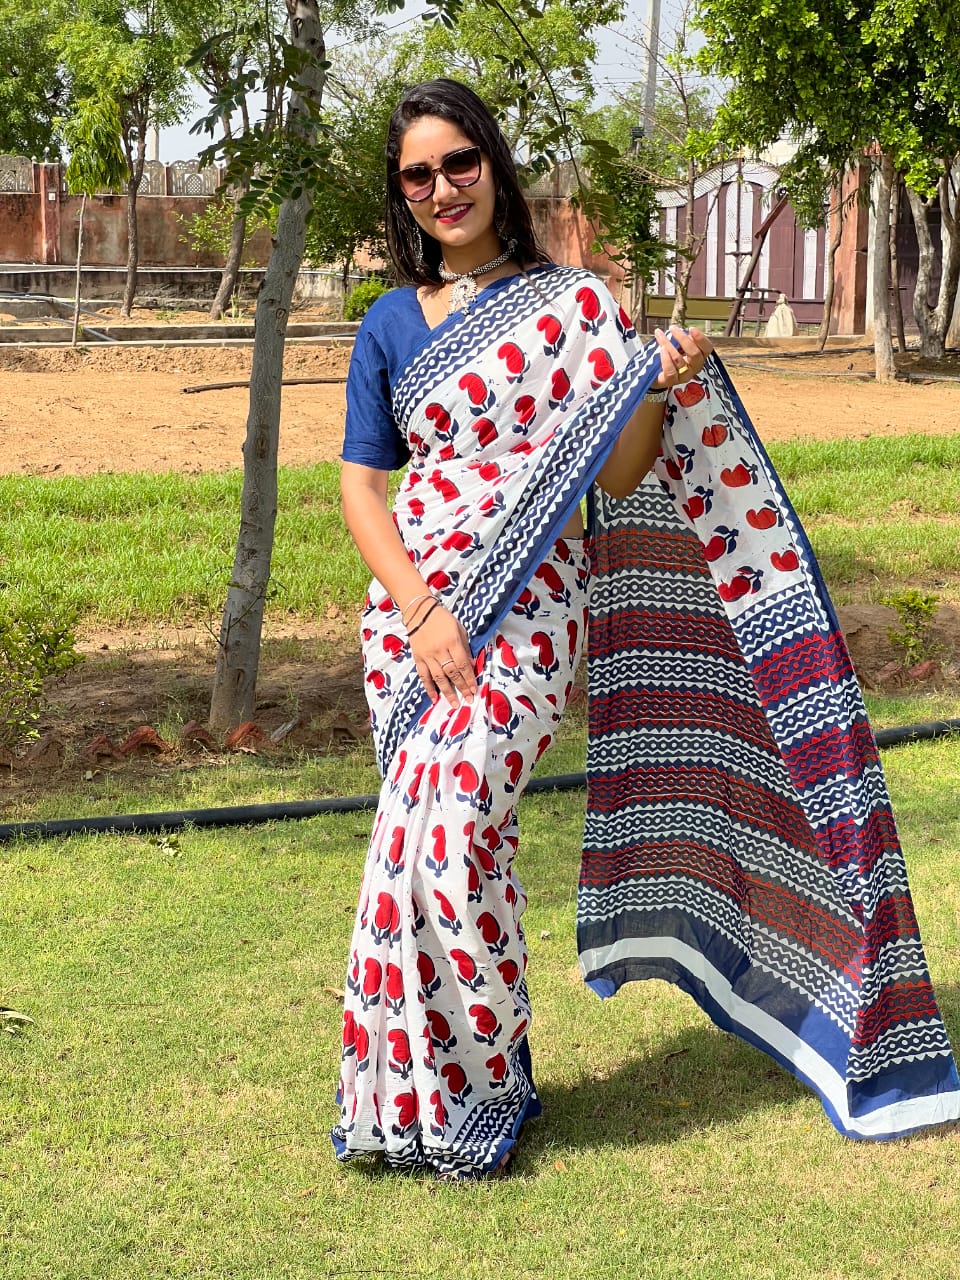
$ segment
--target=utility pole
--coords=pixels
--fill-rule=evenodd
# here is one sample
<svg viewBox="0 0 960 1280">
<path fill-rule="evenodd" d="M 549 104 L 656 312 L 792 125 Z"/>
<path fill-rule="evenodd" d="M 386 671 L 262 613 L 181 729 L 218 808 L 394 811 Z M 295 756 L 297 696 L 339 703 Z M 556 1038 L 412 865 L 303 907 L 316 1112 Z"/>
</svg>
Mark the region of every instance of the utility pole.
<svg viewBox="0 0 960 1280">
<path fill-rule="evenodd" d="M 655 112 L 659 47 L 659 38 L 661 15 L 661 0 L 647 0 L 645 13 L 643 42 L 646 49 L 647 66 L 644 90 L 643 116 L 639 123 L 640 127 L 647 136 L 652 136 Z"/>
</svg>

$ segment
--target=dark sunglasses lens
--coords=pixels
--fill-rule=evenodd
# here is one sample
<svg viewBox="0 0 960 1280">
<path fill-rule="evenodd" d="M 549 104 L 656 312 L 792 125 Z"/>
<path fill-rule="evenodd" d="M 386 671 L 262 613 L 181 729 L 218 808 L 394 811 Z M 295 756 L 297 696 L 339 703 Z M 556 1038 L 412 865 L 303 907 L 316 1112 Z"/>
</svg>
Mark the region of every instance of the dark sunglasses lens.
<svg viewBox="0 0 960 1280">
<path fill-rule="evenodd" d="M 467 185 L 474 183 L 479 179 L 481 167 L 479 150 L 472 148 L 447 157 L 443 165 L 443 171 L 454 184 Z"/>
<path fill-rule="evenodd" d="M 410 200 L 415 201 L 426 198 L 431 193 L 433 186 L 433 173 L 427 166 L 412 166 L 401 171 L 398 176 L 400 188 L 404 196 Z"/>
</svg>

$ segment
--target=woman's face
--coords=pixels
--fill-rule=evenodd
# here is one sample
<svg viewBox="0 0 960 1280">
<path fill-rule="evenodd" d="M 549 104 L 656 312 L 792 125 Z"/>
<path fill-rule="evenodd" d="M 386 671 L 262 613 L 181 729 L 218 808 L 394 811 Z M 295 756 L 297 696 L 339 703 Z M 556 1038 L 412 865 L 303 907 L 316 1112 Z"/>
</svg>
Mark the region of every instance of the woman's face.
<svg viewBox="0 0 960 1280">
<path fill-rule="evenodd" d="M 455 269 L 468 260 L 484 261 L 500 253 L 500 243 L 494 227 L 495 207 L 495 185 L 489 158 L 483 152 L 480 179 L 471 185 L 459 189 L 441 172 L 437 172 L 433 195 L 415 204 L 407 200 L 407 206 L 418 225 L 442 244 L 446 263 Z M 450 154 L 477 145 L 455 123 L 438 117 L 424 116 L 412 123 L 403 135 L 398 161 L 400 170 L 415 165 L 424 165 L 436 170 Z"/>
</svg>

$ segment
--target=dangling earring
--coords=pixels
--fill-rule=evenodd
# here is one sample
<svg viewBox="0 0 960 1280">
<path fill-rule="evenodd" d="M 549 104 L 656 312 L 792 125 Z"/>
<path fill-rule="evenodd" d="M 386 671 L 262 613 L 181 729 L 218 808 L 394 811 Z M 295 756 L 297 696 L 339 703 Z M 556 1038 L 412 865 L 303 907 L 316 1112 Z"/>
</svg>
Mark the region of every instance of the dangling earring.
<svg viewBox="0 0 960 1280">
<path fill-rule="evenodd" d="M 414 223 L 412 240 L 413 244 L 413 254 L 415 261 L 418 266 L 422 265 L 424 261 L 425 248 L 422 231 L 418 223 Z"/>
<path fill-rule="evenodd" d="M 495 229 L 501 241 L 507 239 L 508 223 L 507 218 L 505 213 L 499 213 L 495 220 Z"/>
</svg>

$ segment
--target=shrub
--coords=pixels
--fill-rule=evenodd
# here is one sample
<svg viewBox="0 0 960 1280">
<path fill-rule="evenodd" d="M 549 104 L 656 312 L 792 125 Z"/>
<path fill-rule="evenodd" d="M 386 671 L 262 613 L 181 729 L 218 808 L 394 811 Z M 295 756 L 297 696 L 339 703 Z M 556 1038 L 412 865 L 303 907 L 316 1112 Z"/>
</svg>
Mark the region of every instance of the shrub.
<svg viewBox="0 0 960 1280">
<path fill-rule="evenodd" d="M 943 651 L 943 647 L 932 640 L 930 630 L 939 599 L 936 595 L 922 593 L 912 588 L 883 597 L 881 603 L 897 611 L 900 628 L 890 627 L 887 634 L 892 643 L 903 651 L 905 666 L 913 666 L 924 660 L 935 658 Z"/>
<path fill-rule="evenodd" d="M 45 704 L 43 682 L 46 677 L 63 673 L 80 662 L 83 657 L 75 649 L 75 617 L 53 617 L 48 609 L 36 605 L 20 610 L 14 615 L 0 613 L 0 743 L 12 745 L 22 738 L 36 732 L 35 727 Z"/>
<path fill-rule="evenodd" d="M 345 320 L 353 321 L 362 319 L 375 300 L 387 291 L 387 287 L 380 279 L 370 278 L 357 285 L 344 300 L 343 309 L 343 316 Z"/>
</svg>

